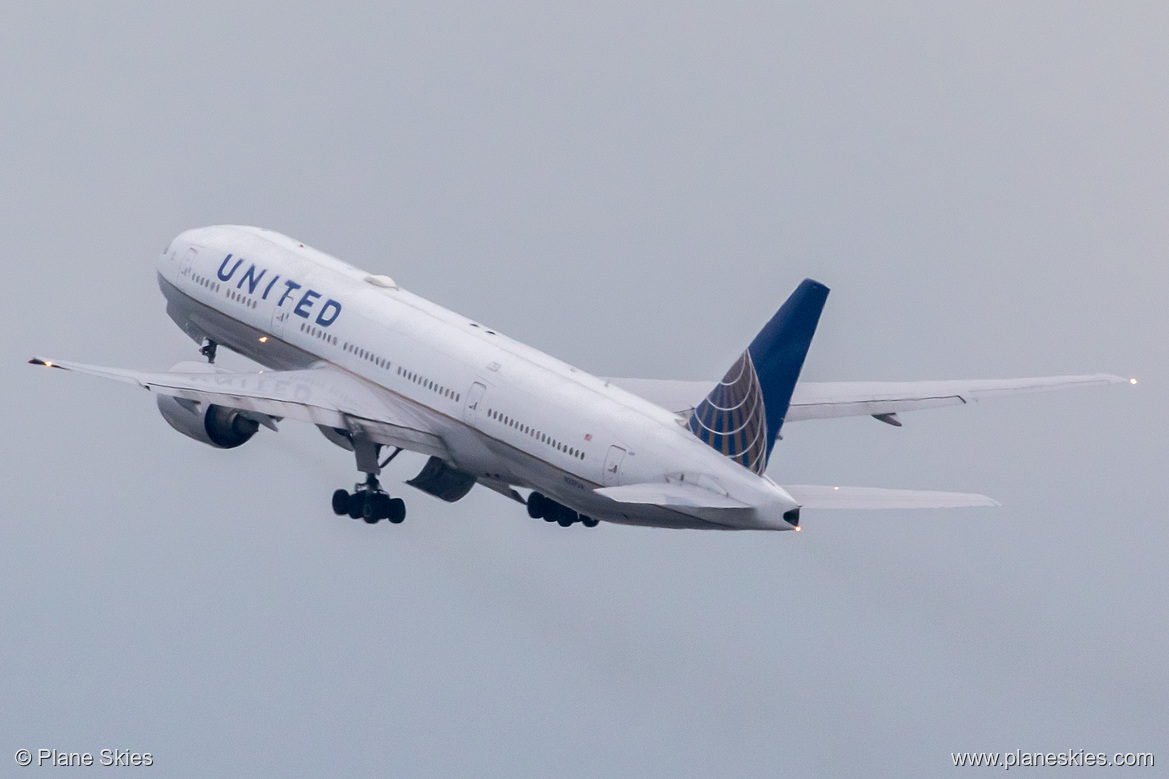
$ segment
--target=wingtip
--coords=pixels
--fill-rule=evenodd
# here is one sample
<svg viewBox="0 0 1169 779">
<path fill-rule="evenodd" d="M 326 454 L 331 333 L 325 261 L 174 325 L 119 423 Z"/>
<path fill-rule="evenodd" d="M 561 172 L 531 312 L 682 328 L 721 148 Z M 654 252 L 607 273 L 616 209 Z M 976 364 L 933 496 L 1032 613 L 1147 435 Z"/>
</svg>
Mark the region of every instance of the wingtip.
<svg viewBox="0 0 1169 779">
<path fill-rule="evenodd" d="M 990 496 L 974 493 L 969 493 L 965 495 L 966 500 L 965 507 L 982 507 L 995 508 L 1003 506 L 1000 502 Z"/>
<path fill-rule="evenodd" d="M 51 360 L 47 360 L 37 357 L 35 357 L 27 361 L 29 364 L 47 367 L 60 367 L 59 365 L 55 365 Z"/>
</svg>

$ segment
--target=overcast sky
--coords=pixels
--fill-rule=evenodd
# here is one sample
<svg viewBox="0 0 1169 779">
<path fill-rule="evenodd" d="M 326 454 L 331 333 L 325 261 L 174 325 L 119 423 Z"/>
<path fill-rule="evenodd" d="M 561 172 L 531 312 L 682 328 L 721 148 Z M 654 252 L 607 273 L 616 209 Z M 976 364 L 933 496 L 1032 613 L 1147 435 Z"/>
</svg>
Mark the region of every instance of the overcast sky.
<svg viewBox="0 0 1169 779">
<path fill-rule="evenodd" d="M 1150 751 L 1169 764 L 1166 301 L 1169 297 L 1169 11 L 1164 3 L 705 4 L 574 3 L 270 6 L 6 2 L 0 14 L 0 260 L 5 457 L 0 477 L 0 774 L 19 748 L 148 750 L 164 775 L 634 776 L 941 775 L 956 751 Z M 810 275 L 833 288 L 803 376 L 815 380 L 999 377 L 1105 371 L 1140 377 L 1140 385 L 1014 398 L 906 416 L 901 430 L 864 418 L 789 425 L 768 471 L 777 481 L 985 492 L 1004 503 L 996 510 L 805 514 L 801 535 L 549 526 L 481 487 L 453 506 L 400 485 L 423 461 L 399 457 L 385 482 L 410 505 L 406 524 L 369 526 L 331 515 L 329 493 L 357 480 L 352 456 L 296 423 L 227 453 L 181 438 L 162 421 L 150 395 L 128 386 L 25 366 L 30 355 L 160 370 L 197 353 L 165 314 L 152 263 L 177 232 L 210 223 L 256 224 L 282 231 L 599 375 L 717 378 L 801 279 Z"/>
</svg>

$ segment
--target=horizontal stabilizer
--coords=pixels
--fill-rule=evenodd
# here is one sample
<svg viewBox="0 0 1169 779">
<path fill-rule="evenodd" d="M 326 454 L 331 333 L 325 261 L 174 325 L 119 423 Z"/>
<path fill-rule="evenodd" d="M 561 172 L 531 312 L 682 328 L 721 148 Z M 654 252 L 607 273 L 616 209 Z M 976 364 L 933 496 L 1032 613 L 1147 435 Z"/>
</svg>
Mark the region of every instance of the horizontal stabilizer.
<svg viewBox="0 0 1169 779">
<path fill-rule="evenodd" d="M 999 506 L 999 502 L 980 494 L 837 486 L 793 485 L 783 487 L 803 508 L 818 509 L 902 509 L 949 508 L 987 506 Z"/>
<path fill-rule="evenodd" d="M 853 416 L 874 416 L 879 418 L 903 412 L 950 406 L 958 406 L 1003 395 L 1057 390 L 1074 387 L 1128 383 L 1132 381 L 1109 373 L 1009 379 L 896 382 L 801 382 L 795 386 L 785 422 Z M 701 403 L 714 386 L 714 382 L 670 380 L 613 378 L 607 380 L 626 390 L 671 411 L 684 414 Z"/>
<path fill-rule="evenodd" d="M 621 503 L 650 505 L 674 508 L 740 509 L 751 509 L 750 505 L 716 492 L 696 485 L 672 482 L 665 483 L 646 483 L 595 489 L 596 493 Z"/>
</svg>

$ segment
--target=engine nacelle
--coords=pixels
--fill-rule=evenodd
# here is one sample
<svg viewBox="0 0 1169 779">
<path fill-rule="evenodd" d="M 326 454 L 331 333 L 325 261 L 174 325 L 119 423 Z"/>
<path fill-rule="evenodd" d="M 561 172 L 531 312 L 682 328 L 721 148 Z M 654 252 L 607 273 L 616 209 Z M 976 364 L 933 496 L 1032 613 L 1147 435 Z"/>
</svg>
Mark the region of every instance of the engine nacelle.
<svg viewBox="0 0 1169 779">
<path fill-rule="evenodd" d="M 187 437 L 218 448 L 228 449 L 237 447 L 248 441 L 258 430 L 259 422 L 236 409 L 164 395 L 157 395 L 156 400 L 160 413 L 170 426 Z M 181 362 L 170 368 L 173 372 L 196 373 L 217 373 L 222 372 L 206 362 Z"/>
<path fill-rule="evenodd" d="M 238 447 L 249 440 L 258 430 L 259 422 L 245 416 L 240 410 L 163 395 L 158 395 L 156 399 L 159 410 L 165 420 L 177 431 L 190 438 L 218 448 L 227 449 Z"/>
</svg>

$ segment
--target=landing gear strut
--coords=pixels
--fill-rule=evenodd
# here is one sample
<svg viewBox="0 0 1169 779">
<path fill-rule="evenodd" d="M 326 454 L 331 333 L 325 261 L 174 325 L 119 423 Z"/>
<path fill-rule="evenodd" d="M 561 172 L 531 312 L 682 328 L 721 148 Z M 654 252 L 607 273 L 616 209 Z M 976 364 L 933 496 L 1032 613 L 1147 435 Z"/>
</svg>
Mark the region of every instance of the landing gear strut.
<svg viewBox="0 0 1169 779">
<path fill-rule="evenodd" d="M 200 353 L 205 356 L 210 364 L 214 364 L 217 350 L 217 344 L 214 340 L 208 339 L 207 343 L 200 348 Z"/>
<path fill-rule="evenodd" d="M 365 482 L 356 484 L 352 494 L 343 489 L 336 490 L 332 497 L 333 512 L 339 516 L 346 515 L 354 519 L 361 519 L 368 524 L 375 524 L 385 518 L 395 525 L 400 523 L 405 519 L 406 509 L 404 501 L 399 498 L 391 498 L 381 487 L 376 475 L 382 469 L 376 460 L 380 446 L 363 437 L 353 436 L 359 469 L 366 473 Z M 384 462 L 388 463 L 401 450 L 399 449 Z"/>
</svg>

